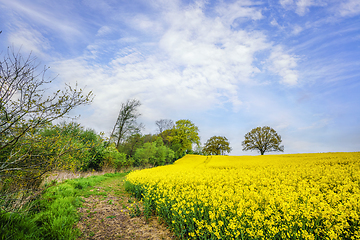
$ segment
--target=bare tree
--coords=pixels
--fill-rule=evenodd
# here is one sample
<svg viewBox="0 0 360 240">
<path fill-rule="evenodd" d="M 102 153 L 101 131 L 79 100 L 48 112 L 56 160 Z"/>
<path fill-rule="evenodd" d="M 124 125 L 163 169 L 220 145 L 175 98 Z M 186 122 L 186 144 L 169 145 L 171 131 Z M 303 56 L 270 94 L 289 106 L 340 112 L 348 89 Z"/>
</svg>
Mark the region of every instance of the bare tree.
<svg viewBox="0 0 360 240">
<path fill-rule="evenodd" d="M 46 86 L 51 83 L 53 79 L 49 80 L 45 78 L 46 68 L 37 72 L 38 65 L 35 58 L 30 55 L 24 59 L 19 52 L 15 52 L 12 48 L 8 48 L 7 53 L 0 62 L 0 197 L 4 200 L 6 196 L 11 196 L 16 191 L 24 191 L 20 189 L 29 189 L 33 183 L 40 180 L 43 174 L 54 169 L 60 156 L 56 156 L 49 154 L 43 154 L 47 151 L 39 151 L 39 149 L 47 149 L 55 145 L 46 139 L 41 139 L 37 133 L 42 128 L 56 119 L 67 116 L 69 112 L 77 106 L 90 103 L 93 97 L 92 92 L 85 94 L 83 90 L 66 85 L 64 90 L 59 90 L 49 95 L 46 95 L 47 90 Z M 66 151 L 66 147 L 58 153 L 60 155 Z M 9 189 L 14 190 L 9 192 Z"/>
<path fill-rule="evenodd" d="M 175 126 L 174 122 L 172 120 L 168 119 L 161 119 L 155 122 L 158 128 L 160 135 L 163 131 L 174 128 Z"/>
<path fill-rule="evenodd" d="M 143 127 L 143 125 L 137 123 L 137 118 L 141 115 L 138 111 L 138 107 L 142 106 L 141 105 L 140 101 L 135 99 L 129 99 L 126 103 L 122 103 L 120 111 L 110 137 L 112 142 L 113 140 L 115 143 L 117 148 L 130 136 L 133 134 L 139 133 Z"/>
<path fill-rule="evenodd" d="M 258 127 L 253 129 L 245 135 L 245 139 L 242 143 L 243 149 L 242 148 L 243 151 L 252 150 L 258 150 L 263 156 L 265 152 L 279 151 L 283 152 L 284 150 L 284 146 L 279 144 L 282 142 L 280 134 L 279 136 L 274 129 L 270 127 L 266 126 L 262 127 Z"/>
</svg>

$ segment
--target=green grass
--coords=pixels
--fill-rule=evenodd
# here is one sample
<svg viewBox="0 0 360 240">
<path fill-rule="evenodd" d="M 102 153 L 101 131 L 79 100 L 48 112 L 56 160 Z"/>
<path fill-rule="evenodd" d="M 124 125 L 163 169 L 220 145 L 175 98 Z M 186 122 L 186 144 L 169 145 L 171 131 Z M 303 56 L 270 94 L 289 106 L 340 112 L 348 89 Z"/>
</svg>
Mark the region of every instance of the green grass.
<svg viewBox="0 0 360 240">
<path fill-rule="evenodd" d="M 91 195 L 101 195 L 106 196 L 105 192 L 89 191 L 96 185 L 105 186 L 108 181 L 119 181 L 119 178 L 123 178 L 128 173 L 121 173 L 111 174 L 109 173 L 104 175 L 68 180 L 60 184 L 46 188 L 41 196 L 29 205 L 29 211 L 21 213 L 0 213 L 0 239 L 4 240 L 7 239 L 62 239 L 67 240 L 76 239 L 81 233 L 74 226 L 79 220 L 79 215 L 76 209 L 82 205 L 82 197 L 88 197 Z"/>
</svg>

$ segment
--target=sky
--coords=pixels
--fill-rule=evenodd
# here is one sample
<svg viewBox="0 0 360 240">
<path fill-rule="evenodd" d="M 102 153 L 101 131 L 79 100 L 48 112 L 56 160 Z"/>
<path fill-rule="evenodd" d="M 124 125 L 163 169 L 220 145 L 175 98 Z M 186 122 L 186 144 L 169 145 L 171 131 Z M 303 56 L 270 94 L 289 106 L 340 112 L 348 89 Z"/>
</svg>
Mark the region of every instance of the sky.
<svg viewBox="0 0 360 240">
<path fill-rule="evenodd" d="M 360 0 L 242 0 L 238 1 L 144 0 L 0 0 L 0 51 L 3 55 L 9 45 L 25 56 L 30 53 L 37 58 L 41 67 L 45 65 L 51 67 L 46 76 L 55 77 L 52 88 L 63 88 L 65 84 L 76 85 L 88 91 L 93 91 L 95 98 L 91 105 L 78 107 L 72 113 L 84 127 L 109 134 L 114 126 L 122 102 L 135 98 L 141 102 L 139 121 L 146 126 L 142 134 L 157 133 L 156 121 L 162 119 L 180 120 L 189 119 L 198 127 L 202 145 L 213 135 L 227 137 L 233 150 L 230 155 L 254 155 L 258 152 L 243 152 L 241 144 L 246 133 L 259 126 L 270 126 L 282 137 L 285 153 L 304 153 L 360 151 Z"/>
</svg>

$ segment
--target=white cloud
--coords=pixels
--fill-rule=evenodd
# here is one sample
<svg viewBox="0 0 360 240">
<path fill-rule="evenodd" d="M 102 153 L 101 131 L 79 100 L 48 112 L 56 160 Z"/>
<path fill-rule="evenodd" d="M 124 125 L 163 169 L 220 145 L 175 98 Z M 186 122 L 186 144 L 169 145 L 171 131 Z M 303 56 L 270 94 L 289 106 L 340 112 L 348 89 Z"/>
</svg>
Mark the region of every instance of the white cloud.
<svg viewBox="0 0 360 240">
<path fill-rule="evenodd" d="M 297 25 L 296 24 L 293 28 L 292 34 L 296 35 L 303 31 L 303 28 L 301 26 Z"/>
<path fill-rule="evenodd" d="M 293 0 L 281 0 L 279 1 L 282 6 L 290 5 L 293 4 Z"/>
<path fill-rule="evenodd" d="M 259 20 L 263 18 L 263 16 L 260 9 L 256 7 L 256 6 L 252 1 L 248 0 L 245 0 L 241 1 L 236 1 L 232 4 L 224 3 L 221 5 L 217 7 L 217 11 L 219 14 L 222 20 L 228 25 L 232 25 L 236 19 L 242 18 L 244 20 L 242 21 L 253 20 Z"/>
<path fill-rule="evenodd" d="M 273 50 L 271 54 L 269 59 L 270 63 L 269 70 L 270 70 L 275 73 L 282 77 L 281 83 L 289 85 L 293 85 L 297 84 L 298 80 L 298 73 L 296 69 L 297 65 L 296 61 L 296 57 L 290 55 L 284 52 L 282 48 L 280 46 L 276 46 Z"/>
<path fill-rule="evenodd" d="M 328 11 L 333 13 L 337 16 L 346 17 L 352 17 L 360 14 L 360 0 L 344 0 L 340 1 L 332 0 L 280 0 L 280 4 L 287 10 L 294 10 L 298 15 L 303 16 L 309 12 L 311 7 L 328 7 Z M 334 21 L 335 19 L 329 16 L 329 17 L 319 20 L 312 25 L 320 23 L 326 23 L 329 21 Z"/>
<path fill-rule="evenodd" d="M 296 13 L 302 16 L 305 15 L 305 14 L 309 7 L 314 5 L 314 1 L 312 0 L 298 0 L 296 3 L 297 6 Z"/>
<path fill-rule="evenodd" d="M 276 20 L 277 19 L 274 19 L 269 23 L 274 26 L 280 27 L 280 26 Z"/>
<path fill-rule="evenodd" d="M 360 14 L 360 1 L 358 0 L 349 0 L 346 2 L 341 3 L 339 8 L 338 10 L 341 16 L 351 17 Z"/>
<path fill-rule="evenodd" d="M 32 2 L 22 1 L 15 0 L 9 1 L 0 0 L 2 3 L 4 8 L 8 10 L 11 14 L 13 19 L 8 23 L 15 27 L 19 27 L 16 25 L 22 22 L 35 23 L 43 27 L 46 27 L 46 29 L 41 29 L 41 31 L 51 30 L 55 34 L 63 39 L 68 42 L 73 42 L 75 38 L 78 40 L 84 36 L 80 29 L 81 28 L 73 16 L 70 21 L 67 15 L 66 18 L 62 11 L 57 11 L 59 6 L 54 6 L 54 4 L 50 7 L 45 4 L 33 4 Z M 18 18 L 19 15 L 22 18 Z"/>
<path fill-rule="evenodd" d="M 112 32 L 113 30 L 108 26 L 102 26 L 98 31 L 96 35 L 96 36 L 101 37 L 106 35 Z"/>
<path fill-rule="evenodd" d="M 257 8 L 251 9 L 248 1 L 235 4 L 227 8 L 222 4 L 216 12 L 220 15 L 211 17 L 205 14 L 201 4 L 184 8 L 172 6 L 165 12 L 161 13 L 156 19 L 151 19 L 143 15 L 135 15 L 125 22 L 130 26 L 139 23 L 136 29 L 146 34 L 150 29 L 154 28 L 157 34 L 150 48 L 145 45 L 141 45 L 125 48 L 120 44 L 122 40 L 110 43 L 121 46 L 109 63 L 98 64 L 95 57 L 101 48 L 96 42 L 88 46 L 91 55 L 71 60 L 61 61 L 54 63 L 62 78 L 69 79 L 94 90 L 96 97 L 93 105 L 94 111 L 93 115 L 87 119 L 91 127 L 100 119 L 110 119 L 108 124 L 109 128 L 119 108 L 119 104 L 129 98 L 135 97 L 144 103 L 142 110 L 147 119 L 155 120 L 161 116 L 178 111 L 196 112 L 200 109 L 204 111 L 230 104 L 234 113 L 244 107 L 241 86 L 251 84 L 255 81 L 252 77 L 261 71 L 255 66 L 255 54 L 264 51 L 272 52 L 269 59 L 272 71 L 282 77 L 281 83 L 294 86 L 297 82 L 296 59 L 277 47 L 273 50 L 272 45 L 261 31 L 247 30 L 233 30 L 231 25 L 236 18 L 243 17 L 249 20 L 256 20 L 262 17 L 261 13 Z M 230 11 L 229 15 L 224 14 L 226 9 Z"/>
<path fill-rule="evenodd" d="M 16 49 L 22 49 L 22 52 L 25 52 L 26 54 L 31 52 L 36 56 L 43 59 L 48 59 L 49 57 L 47 53 L 46 52 L 51 49 L 51 47 L 49 41 L 39 32 L 34 29 L 29 28 L 21 26 L 21 27 L 14 32 L 10 33 L 8 39 L 8 40 L 12 46 L 13 45 Z"/>
<path fill-rule="evenodd" d="M 280 0 L 280 3 L 284 8 L 289 9 L 295 9 L 295 11 L 298 15 L 303 16 L 308 12 L 310 7 L 317 6 L 325 6 L 327 5 L 327 1 L 323 0 Z"/>
<path fill-rule="evenodd" d="M 137 14 L 137 15 L 133 17 L 129 20 L 129 24 L 130 24 L 132 28 L 140 30 L 148 33 L 155 34 L 161 33 L 163 30 L 163 24 L 155 20 L 150 19 L 149 17 L 143 14 Z"/>
<path fill-rule="evenodd" d="M 223 79 L 228 79 L 234 83 L 240 81 L 247 81 L 252 74 L 259 70 L 252 66 L 253 58 L 254 53 L 265 49 L 269 47 L 265 36 L 259 32 L 234 31 L 230 30 L 227 19 L 217 18 L 211 19 L 206 17 L 199 7 L 194 9 L 188 9 L 183 13 L 176 13 L 178 14 L 169 13 L 168 19 L 171 21 L 171 26 L 162 37 L 160 41 L 160 48 L 176 63 L 183 66 L 190 66 L 202 72 L 208 80 L 221 81 L 220 79 L 214 79 L 221 74 Z"/>
</svg>

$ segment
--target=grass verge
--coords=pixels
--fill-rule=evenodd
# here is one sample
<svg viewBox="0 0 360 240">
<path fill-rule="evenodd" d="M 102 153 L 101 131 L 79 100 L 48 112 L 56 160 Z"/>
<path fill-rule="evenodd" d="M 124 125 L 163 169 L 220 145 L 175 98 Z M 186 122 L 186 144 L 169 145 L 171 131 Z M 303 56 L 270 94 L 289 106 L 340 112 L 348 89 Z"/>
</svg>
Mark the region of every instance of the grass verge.
<svg viewBox="0 0 360 240">
<path fill-rule="evenodd" d="M 87 196 L 96 194 L 101 195 L 107 195 L 103 192 L 95 193 L 90 191 L 91 187 L 110 178 L 124 177 L 127 173 L 108 173 L 103 175 L 67 180 L 60 184 L 52 183 L 52 186 L 46 186 L 42 194 L 27 207 L 27 211 L 19 213 L 0 213 L 0 239 L 67 239 L 77 239 L 81 234 L 79 230 L 74 227 L 80 218 L 76 209 L 82 205 L 82 200 L 81 196 Z"/>
</svg>

